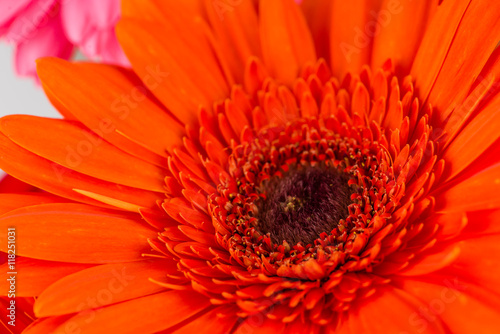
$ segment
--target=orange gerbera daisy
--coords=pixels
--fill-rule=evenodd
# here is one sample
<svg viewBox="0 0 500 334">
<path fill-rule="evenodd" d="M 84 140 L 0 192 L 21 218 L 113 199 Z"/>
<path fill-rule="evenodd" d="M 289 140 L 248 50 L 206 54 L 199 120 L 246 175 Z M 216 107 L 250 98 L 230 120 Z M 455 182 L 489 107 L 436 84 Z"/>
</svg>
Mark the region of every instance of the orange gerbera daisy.
<svg viewBox="0 0 500 334">
<path fill-rule="evenodd" d="M 126 0 L 117 32 L 134 70 L 99 64 L 73 64 L 57 59 L 41 59 L 37 68 L 46 93 L 65 119 L 59 120 L 13 115 L 0 120 L 0 167 L 15 177 L 41 189 L 41 193 L 2 195 L 1 229 L 16 228 L 17 297 L 35 296 L 34 321 L 24 333 L 369 333 L 499 333 L 499 244 L 500 240 L 499 79 L 500 2 L 483 0 L 451 1 L 369 0 L 352 1 L 306 0 L 299 7 L 293 0 L 161 1 Z M 7 252 L 7 240 L 1 239 L 0 249 Z"/>
</svg>

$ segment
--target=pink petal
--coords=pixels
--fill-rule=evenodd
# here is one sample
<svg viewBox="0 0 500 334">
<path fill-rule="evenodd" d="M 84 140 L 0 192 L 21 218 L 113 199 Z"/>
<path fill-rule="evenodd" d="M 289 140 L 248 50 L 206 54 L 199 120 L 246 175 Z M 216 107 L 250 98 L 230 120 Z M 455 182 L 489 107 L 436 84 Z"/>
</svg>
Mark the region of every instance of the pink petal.
<svg viewBox="0 0 500 334">
<path fill-rule="evenodd" d="M 58 13 L 58 9 L 56 0 L 36 0 L 31 2 L 19 15 L 15 17 L 10 25 L 5 37 L 8 40 L 17 43 L 22 43 L 34 38 L 38 29 L 41 29 L 50 24 L 50 22 Z"/>
<path fill-rule="evenodd" d="M 16 60 L 16 70 L 19 75 L 32 76 L 36 77 L 36 59 L 41 57 L 52 56 L 68 59 L 71 55 L 72 51 L 72 46 L 65 37 L 61 25 L 60 18 L 58 17 L 51 20 L 43 27 L 33 32 L 33 37 L 17 45 L 15 58 Z"/>
<path fill-rule="evenodd" d="M 103 31 L 99 33 L 98 45 L 99 53 L 102 62 L 116 64 L 124 66 L 131 66 L 123 51 L 116 37 L 114 30 L 108 29 L 107 31 Z"/>
<path fill-rule="evenodd" d="M 121 8 L 121 0 L 110 0 L 106 1 L 98 0 L 87 0 L 85 5 L 91 12 L 92 22 L 95 26 L 101 29 L 109 29 L 110 27 L 114 27 L 120 16 Z"/>
<path fill-rule="evenodd" d="M 4 0 L 0 2 L 0 30 L 6 27 L 10 21 L 22 11 L 32 0 Z"/>
<path fill-rule="evenodd" d="M 120 16 L 120 0 L 103 1 L 99 0 L 89 0 L 84 2 L 74 1 L 63 3 L 61 10 L 62 20 L 65 31 L 70 41 L 79 47 L 84 55 L 90 58 L 99 58 L 100 61 L 126 66 L 130 65 L 119 45 L 114 31 L 114 27 Z"/>
<path fill-rule="evenodd" d="M 126 67 L 130 67 L 131 66 L 129 61 L 122 49 L 115 35 L 113 35 L 114 39 L 107 44 L 107 47 L 102 54 L 102 60 L 105 62 L 109 62 Z"/>
<path fill-rule="evenodd" d="M 112 31 L 120 16 L 120 0 L 114 0 L 104 1 L 100 0 L 89 0 L 85 1 L 69 1 L 62 4 L 61 12 L 64 27 L 69 39 L 75 44 L 81 44 L 87 37 L 87 35 L 93 31 L 100 30 Z"/>
<path fill-rule="evenodd" d="M 77 44 L 81 43 L 84 38 L 93 30 L 91 23 L 90 13 L 86 9 L 86 5 L 82 6 L 82 2 L 78 1 L 69 1 L 66 3 L 64 3 L 61 9 L 61 15 L 63 27 L 66 34 L 68 38 L 73 44 Z"/>
</svg>

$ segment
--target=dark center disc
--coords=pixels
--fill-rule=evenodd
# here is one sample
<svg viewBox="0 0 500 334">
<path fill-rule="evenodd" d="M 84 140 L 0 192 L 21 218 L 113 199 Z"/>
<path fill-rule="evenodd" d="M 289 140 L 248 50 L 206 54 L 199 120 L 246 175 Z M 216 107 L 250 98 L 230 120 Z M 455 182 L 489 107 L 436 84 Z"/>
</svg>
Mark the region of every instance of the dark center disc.
<svg viewBox="0 0 500 334">
<path fill-rule="evenodd" d="M 263 234 L 270 233 L 272 242 L 280 244 L 285 240 L 292 245 L 301 242 L 303 246 L 311 244 L 324 232 L 329 233 L 338 225 L 340 220 L 348 217 L 348 205 L 352 203 L 350 197 L 353 192 L 348 184 L 349 176 L 333 168 L 307 167 L 305 168 L 291 170 L 282 177 L 274 177 L 261 186 L 261 190 L 268 197 L 259 203 L 258 210 L 259 229 Z"/>
</svg>

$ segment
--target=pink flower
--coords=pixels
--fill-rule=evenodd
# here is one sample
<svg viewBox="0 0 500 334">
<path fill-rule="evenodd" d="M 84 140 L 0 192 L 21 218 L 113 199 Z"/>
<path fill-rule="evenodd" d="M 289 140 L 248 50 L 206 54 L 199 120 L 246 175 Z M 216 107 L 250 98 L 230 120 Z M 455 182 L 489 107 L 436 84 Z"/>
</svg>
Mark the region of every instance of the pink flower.
<svg viewBox="0 0 500 334">
<path fill-rule="evenodd" d="M 83 54 L 87 57 L 109 63 L 124 65 L 128 64 L 127 60 L 117 42 L 114 31 L 114 27 L 120 16 L 120 0 L 24 0 L 1 0 L 0 5 L 0 36 L 4 36 L 7 41 L 15 44 L 15 57 L 16 69 L 19 75 L 28 76 L 36 76 L 36 67 L 35 60 L 41 57 L 54 56 L 67 59 L 71 57 L 75 47 L 80 49 Z"/>
<path fill-rule="evenodd" d="M 128 65 L 128 61 L 121 49 L 116 38 L 114 27 L 120 17 L 120 0 L 88 0 L 84 1 L 74 0 L 66 0 L 61 7 L 61 16 L 66 35 L 71 42 L 79 47 L 84 54 L 93 59 L 97 58 L 106 63 L 113 63 L 123 65 Z"/>
</svg>

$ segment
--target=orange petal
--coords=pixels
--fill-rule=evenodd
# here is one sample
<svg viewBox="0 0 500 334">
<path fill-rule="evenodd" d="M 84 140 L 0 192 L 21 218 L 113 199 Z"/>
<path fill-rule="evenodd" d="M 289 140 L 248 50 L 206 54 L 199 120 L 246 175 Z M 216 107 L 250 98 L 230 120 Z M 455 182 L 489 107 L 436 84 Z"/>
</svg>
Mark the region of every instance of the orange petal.
<svg viewBox="0 0 500 334">
<path fill-rule="evenodd" d="M 4 135 L 0 132 L 0 168 L 23 181 L 39 188 L 66 198 L 94 205 L 109 207 L 100 201 L 93 200 L 87 196 L 77 193 L 72 189 L 80 189 L 105 196 L 120 201 L 115 203 L 120 208 L 126 210 L 134 210 L 138 207 L 155 208 L 157 200 L 162 199 L 163 195 L 151 192 L 107 182 L 87 176 L 66 168 L 23 149 L 12 142 Z M 112 205 L 113 203 L 107 202 Z"/>
<path fill-rule="evenodd" d="M 330 59 L 330 47 L 329 42 L 330 38 L 331 10 L 332 0 L 305 0 L 301 2 L 301 8 L 307 21 L 310 30 L 314 41 L 318 58 L 322 58 L 326 60 Z"/>
<path fill-rule="evenodd" d="M 500 296 L 500 287 L 498 283 L 500 280 L 500 257 L 497 256 L 498 250 L 498 246 L 500 242 L 500 234 L 491 235 L 486 235 L 461 241 L 459 244 L 461 251 L 460 255 L 457 260 L 453 263 L 453 267 L 459 269 L 466 276 L 479 285 L 495 292 Z"/>
<path fill-rule="evenodd" d="M 411 295 L 404 291 L 394 288 L 387 288 L 380 292 L 377 296 L 356 308 L 349 311 L 347 324 L 342 325 L 349 327 L 352 333 L 409 333 L 416 334 L 424 332 L 424 329 L 431 333 L 447 333 L 441 321 L 437 318 L 432 322 L 425 322 L 425 325 L 419 321 L 418 309 L 425 305 L 413 296 L 420 296 L 416 294 Z"/>
<path fill-rule="evenodd" d="M 207 298 L 193 291 L 168 291 L 109 306 L 98 310 L 79 313 L 51 331 L 51 333 L 64 332 L 65 328 L 71 327 L 81 329 L 82 333 L 104 334 L 115 333 L 127 334 L 148 333 L 154 333 L 171 327 L 191 317 L 211 305 Z M 88 320 L 92 317 L 92 321 Z"/>
<path fill-rule="evenodd" d="M 497 83 L 496 88 L 498 93 L 498 80 L 500 76 L 500 48 L 496 48 L 494 52 L 491 55 L 488 61 L 484 67 L 481 73 L 476 80 L 474 88 L 479 85 L 485 79 L 492 78 L 496 79 Z M 490 95 L 491 98 L 496 95 Z"/>
<path fill-rule="evenodd" d="M 431 328 L 440 318 L 445 324 L 448 329 L 447 333 L 461 334 L 478 333 L 492 334 L 500 332 L 500 324 L 498 321 L 499 314 L 498 309 L 498 302 L 492 305 L 487 300 L 489 299 L 481 289 L 464 281 L 459 277 L 436 277 L 436 280 L 431 282 L 417 281 L 407 279 L 403 281 L 402 288 L 409 293 L 423 301 L 423 306 L 412 313 L 410 318 L 406 318 L 414 325 L 417 330 L 432 332 Z"/>
<path fill-rule="evenodd" d="M 183 128 L 157 102 L 141 81 L 132 71 L 103 64 L 70 63 L 60 59 L 52 58 L 46 58 L 38 61 L 38 72 L 47 95 L 57 100 L 69 110 L 80 121 L 99 136 L 128 153 L 161 166 L 165 164 L 166 151 L 173 145 L 182 143 Z M 144 70 L 149 73 L 147 81 L 165 81 L 167 75 L 163 72 L 157 72 L 155 66 Z"/>
<path fill-rule="evenodd" d="M 226 59 L 220 59 L 228 57 L 221 57 L 211 28 L 207 23 L 208 19 L 206 11 L 202 0 L 166 1 L 158 1 L 124 0 L 122 3 L 122 18 L 131 18 L 140 21 L 145 20 L 153 22 L 156 25 L 162 26 L 163 31 L 169 29 L 175 31 L 175 35 L 171 35 L 171 42 L 174 37 L 181 36 L 181 39 L 176 39 L 177 42 L 185 44 L 192 48 L 191 54 L 196 55 L 204 54 L 204 56 L 195 58 L 197 63 L 201 63 L 205 66 L 204 71 L 213 70 L 212 77 L 220 77 L 220 72 L 217 63 L 220 63 L 223 72 L 227 75 L 227 69 L 225 65 Z M 219 2 L 213 2 L 214 7 L 219 5 Z M 174 100 L 168 102 L 174 104 Z M 222 80 L 220 83 L 225 86 Z M 213 50 L 216 55 L 212 54 Z M 237 3 L 240 4 L 242 0 Z M 226 77 L 230 80 L 229 76 Z"/>
<path fill-rule="evenodd" d="M 63 278 L 51 285 L 40 294 L 35 303 L 34 309 L 36 317 L 54 316 L 79 312 L 149 295 L 166 289 L 148 280 L 164 277 L 170 272 L 176 271 L 176 265 L 173 261 L 157 260 L 150 260 L 128 263 L 109 264 L 94 267 L 74 273 Z"/>
<path fill-rule="evenodd" d="M 500 114 L 498 111 L 500 108 L 500 95 L 496 95 L 476 116 L 459 133 L 455 139 L 450 143 L 442 157 L 446 162 L 446 166 L 445 175 L 447 179 L 451 179 L 475 161 L 482 154 L 500 138 L 498 127 L 500 123 Z M 492 162 L 500 160 L 497 156 L 490 156 L 488 159 Z"/>
<path fill-rule="evenodd" d="M 62 203 L 67 202 L 67 200 L 53 195 L 40 193 L 41 194 L 34 193 L 12 194 L 0 193 L 0 215 L 4 214 L 15 209 L 30 206 L 51 203 Z"/>
<path fill-rule="evenodd" d="M 165 21 L 165 13 L 176 13 L 168 18 L 177 24 L 192 20 L 196 17 L 202 15 L 202 0 L 167 1 L 150 1 L 146 2 L 141 0 L 122 0 L 121 13 L 122 17 L 143 19 L 154 21 Z"/>
<path fill-rule="evenodd" d="M 456 105 L 464 101 L 473 83 L 487 62 L 491 54 L 495 49 L 500 39 L 500 22 L 498 14 L 500 10 L 500 2 L 471 1 L 459 25 L 445 59 L 430 92 L 428 100 L 439 112 L 434 114 L 442 121 L 446 119 L 453 109 L 457 108 Z M 448 6 L 445 1 L 442 6 Z M 456 6 L 458 1 L 451 5 Z M 417 85 L 417 89 L 423 86 Z"/>
<path fill-rule="evenodd" d="M 440 5 L 433 18 L 429 24 L 414 61 L 411 71 L 411 76 L 417 80 L 415 84 L 422 100 L 426 99 L 435 81 L 445 59 L 458 27 L 471 0 L 458 0 L 453 2 L 449 1 L 445 1 Z"/>
<path fill-rule="evenodd" d="M 406 276 L 416 276 L 428 274 L 439 270 L 451 264 L 459 255 L 462 248 L 457 245 L 453 245 L 438 252 L 429 254 L 418 254 L 419 259 L 412 261 L 410 265 L 400 272 L 399 275 Z"/>
<path fill-rule="evenodd" d="M 441 190 L 436 197 L 436 210 L 444 212 L 470 211 L 492 209 L 500 207 L 500 163 L 493 166 L 456 184 L 449 185 L 445 190 Z"/>
<path fill-rule="evenodd" d="M 258 313 L 251 316 L 243 321 L 239 327 L 235 330 L 234 334 L 243 334 L 250 333 L 257 330 L 259 334 L 281 334 L 284 332 L 286 324 L 279 320 L 275 320 L 267 318 L 262 314 Z"/>
<path fill-rule="evenodd" d="M 314 62 L 316 59 L 315 49 L 313 40 L 304 17 L 298 6 L 293 0 L 273 1 L 261 0 L 259 9 L 260 11 L 260 35 L 264 62 L 272 75 L 286 84 L 291 85 L 298 75 L 303 66 L 308 62 Z"/>
<path fill-rule="evenodd" d="M 373 43 L 372 68 L 380 68 L 388 59 L 392 59 L 397 72 L 404 76 L 408 74 L 421 41 L 427 26 L 434 12 L 437 8 L 437 1 L 420 1 L 404 0 L 400 1 L 388 0 L 384 0 L 376 17 L 372 16 L 373 21 L 378 22 L 380 30 L 375 34 Z"/>
<path fill-rule="evenodd" d="M 361 71 L 362 66 L 370 63 L 373 39 L 377 22 L 376 18 L 372 17 L 374 12 L 376 17 L 378 10 L 381 4 L 382 0 L 357 0 L 353 1 L 334 1 L 331 11 L 332 15 L 331 20 L 330 43 L 331 61 L 332 73 L 341 80 L 347 72 L 356 73 Z"/>
<path fill-rule="evenodd" d="M 208 16 L 210 24 L 214 31 L 215 38 L 220 46 L 222 55 L 228 63 L 231 69 L 233 75 L 239 83 L 243 82 L 243 69 L 247 63 L 248 59 L 253 56 L 261 58 L 260 42 L 257 27 L 259 22 L 255 6 L 252 0 L 240 0 L 235 2 L 204 0 L 204 7 Z"/>
<path fill-rule="evenodd" d="M 235 324 L 238 319 L 236 316 L 229 316 L 223 312 L 228 310 L 226 307 L 218 307 L 200 316 L 196 317 L 186 325 L 176 330 L 175 333 L 180 334 L 188 334 L 200 332 L 201 333 L 205 332 L 208 333 L 230 333 Z M 222 312 L 221 316 L 218 315 Z"/>
<path fill-rule="evenodd" d="M 147 225 L 131 214 L 123 215 L 110 211 L 80 204 L 46 204 L 42 205 L 23 208 L 12 211 L 0 218 L 0 224 L 5 231 L 9 227 L 15 227 L 17 238 L 17 255 L 44 260 L 78 263 L 101 263 L 135 261 L 142 259 L 142 254 L 150 250 L 147 239 L 156 237 L 156 232 L 150 229 Z M 2 234 L 0 251 L 7 251 L 7 246 L 6 234 Z"/>
<path fill-rule="evenodd" d="M 469 222 L 469 220 L 466 213 L 460 212 L 456 212 L 458 213 L 435 214 L 425 220 L 424 224 L 436 224 L 440 226 L 439 235 L 440 240 L 446 239 L 446 240 L 454 238 L 458 236 L 463 236 L 462 232 Z"/>
<path fill-rule="evenodd" d="M 287 324 L 285 328 L 285 333 L 303 333 L 318 334 L 320 333 L 320 329 L 322 326 L 315 324 L 309 321 L 303 322 L 302 318 L 297 318 L 292 322 Z"/>
<path fill-rule="evenodd" d="M 422 100 L 429 98 L 429 102 L 441 112 L 435 114 L 442 122 L 458 104 L 462 102 L 470 88 L 472 83 L 480 72 L 497 43 L 499 38 L 495 25 L 499 24 L 496 15 L 498 8 L 493 8 L 484 2 L 467 0 L 460 0 L 452 2 L 444 1 L 439 7 L 429 26 L 423 39 L 410 74 L 415 78 L 416 88 Z"/>
<path fill-rule="evenodd" d="M 472 212 L 467 213 L 467 218 L 469 222 L 461 234 L 462 238 L 467 238 L 471 237 L 475 238 L 481 235 L 494 234 L 500 234 L 500 224 L 497 223 L 500 221 L 500 210 L 486 210 L 482 211 L 478 211 Z"/>
<path fill-rule="evenodd" d="M 491 56 L 482 71 L 476 79 L 465 100 L 455 107 L 444 125 L 443 129 L 446 135 L 441 141 L 444 141 L 445 147 L 459 134 L 461 129 L 465 125 L 479 113 L 493 104 L 498 103 L 493 100 L 498 99 L 500 71 L 500 50 L 498 47 Z"/>
<path fill-rule="evenodd" d="M 54 333 L 54 329 L 60 325 L 66 322 L 71 316 L 61 316 L 59 317 L 52 317 L 45 319 L 38 319 L 31 324 L 22 334 L 39 334 Z"/>
<path fill-rule="evenodd" d="M 20 257 L 16 257 L 16 267 L 18 268 L 16 276 L 16 297 L 31 296 L 38 296 L 47 287 L 58 280 L 66 276 L 87 268 L 91 265 L 86 264 L 66 263 L 38 260 L 30 258 Z M 7 280 L 0 280 L 0 291 L 5 294 L 9 291 L 8 282 Z M 8 267 L 8 263 L 5 263 L 0 266 L 0 270 L 5 273 L 11 272 Z"/>
<path fill-rule="evenodd" d="M 20 116 L 14 115 L 0 119 L 0 130 L 14 142 L 27 150 L 65 167 L 93 177 L 107 181 L 147 190 L 164 192 L 164 178 L 167 171 L 127 154 L 106 142 L 85 128 L 72 122 L 29 116 Z"/>
<path fill-rule="evenodd" d="M 186 32 L 188 36 L 181 36 L 177 31 L 187 31 L 186 27 L 179 27 L 166 21 L 158 30 L 159 24 L 150 22 L 124 18 L 117 26 L 118 37 L 133 66 L 134 70 L 141 76 L 145 84 L 162 103 L 184 124 L 197 125 L 197 112 L 200 106 L 209 107 L 216 101 L 229 96 L 229 89 L 225 79 L 214 57 L 207 39 L 199 33 L 199 24 L 196 32 Z M 164 37 L 169 35 L 169 42 L 165 43 Z M 164 20 L 168 20 L 172 13 L 168 13 Z M 154 77 L 154 73 L 159 73 L 161 77 Z"/>
</svg>

